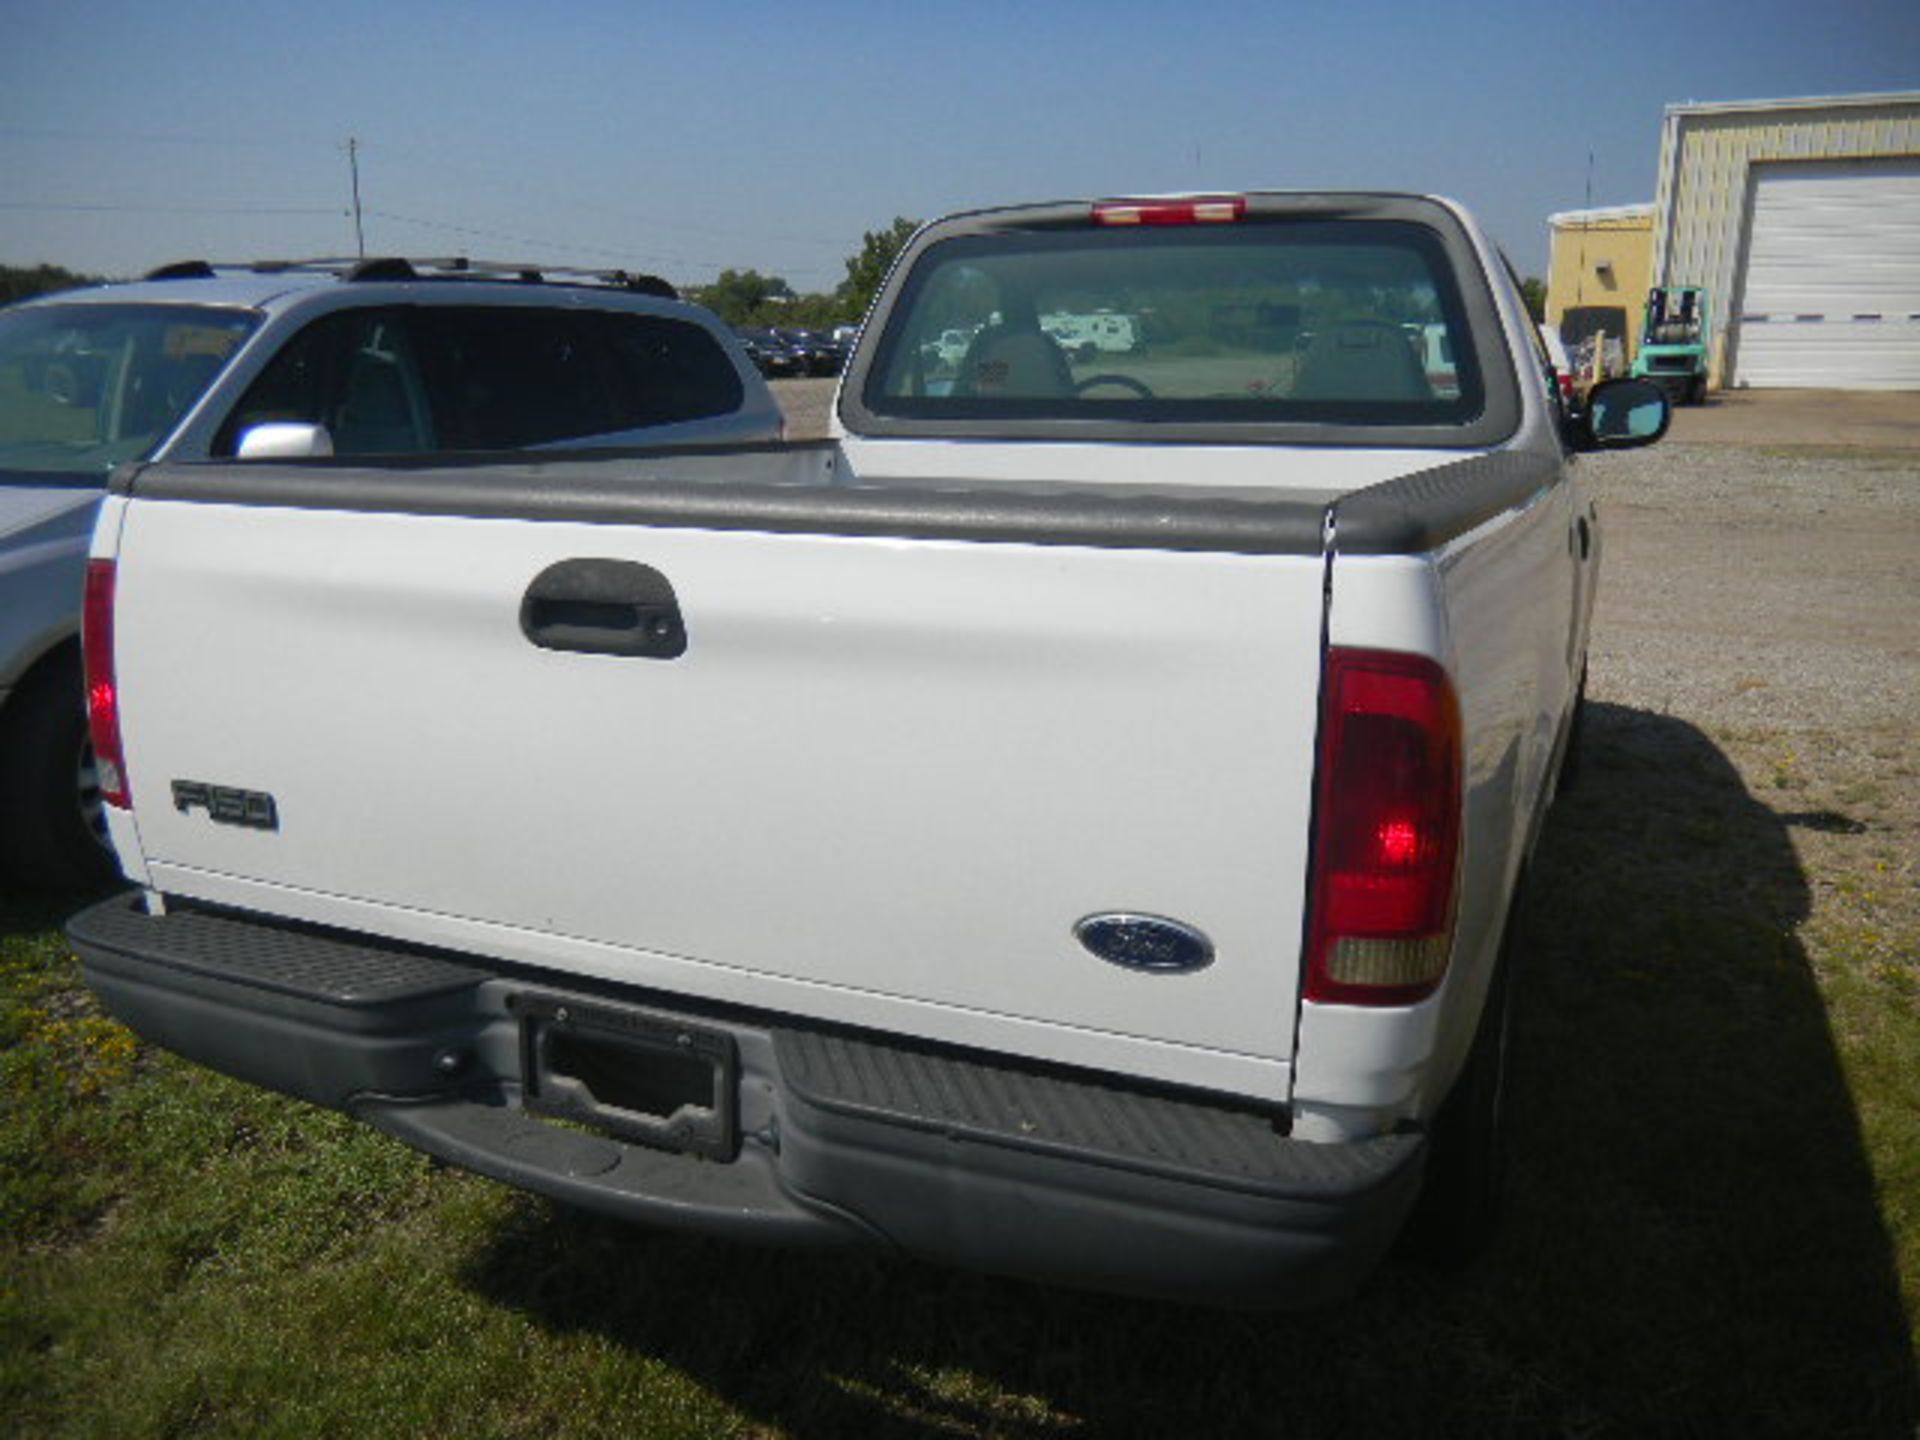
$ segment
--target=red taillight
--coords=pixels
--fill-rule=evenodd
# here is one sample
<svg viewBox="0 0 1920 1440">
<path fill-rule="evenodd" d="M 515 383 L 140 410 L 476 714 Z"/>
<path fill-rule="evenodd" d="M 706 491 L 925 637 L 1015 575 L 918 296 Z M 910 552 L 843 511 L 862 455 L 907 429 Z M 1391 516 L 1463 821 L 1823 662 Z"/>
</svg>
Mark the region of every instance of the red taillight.
<svg viewBox="0 0 1920 1440">
<path fill-rule="evenodd" d="M 1096 203 L 1093 208 L 1093 218 L 1096 223 L 1108 225 L 1180 225 L 1235 222 L 1244 217 L 1247 201 L 1241 196 L 1214 196 L 1163 200 L 1119 200 Z"/>
<path fill-rule="evenodd" d="M 131 808 L 120 733 L 113 648 L 113 619 L 116 572 L 114 560 L 89 560 L 85 580 L 82 642 L 89 725 L 102 801 L 120 808 Z"/>
<path fill-rule="evenodd" d="M 1329 653 L 1319 757 L 1306 995 L 1307 1000 L 1379 1006 L 1413 1003 L 1434 991 L 1445 971 L 1451 947 L 1461 803 L 1461 726 L 1456 695 L 1443 669 L 1429 658 L 1394 652 L 1336 648 Z"/>
</svg>

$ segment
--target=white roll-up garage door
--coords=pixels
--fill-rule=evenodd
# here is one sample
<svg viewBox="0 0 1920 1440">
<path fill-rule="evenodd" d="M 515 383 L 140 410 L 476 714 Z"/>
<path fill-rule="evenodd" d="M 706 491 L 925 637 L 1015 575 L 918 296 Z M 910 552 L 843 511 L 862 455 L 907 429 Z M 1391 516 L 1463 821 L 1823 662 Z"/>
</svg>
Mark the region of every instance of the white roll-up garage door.
<svg viewBox="0 0 1920 1440">
<path fill-rule="evenodd" d="M 1920 388 L 1920 157 L 1756 164 L 1743 300 L 1739 308 L 1734 363 L 1736 383 L 1754 386 L 1871 389 Z"/>
</svg>

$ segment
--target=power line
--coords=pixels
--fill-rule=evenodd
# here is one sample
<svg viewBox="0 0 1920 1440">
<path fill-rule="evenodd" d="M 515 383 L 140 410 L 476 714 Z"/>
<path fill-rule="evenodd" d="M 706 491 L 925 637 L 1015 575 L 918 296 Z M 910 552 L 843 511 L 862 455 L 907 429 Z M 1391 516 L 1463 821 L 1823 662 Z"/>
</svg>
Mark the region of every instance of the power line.
<svg viewBox="0 0 1920 1440">
<path fill-rule="evenodd" d="M 244 147 L 267 147 L 282 148 L 290 144 L 307 143 L 294 137 L 251 134 L 245 137 L 131 132 L 69 130 L 51 127 L 10 125 L 0 125 L 0 137 L 68 143 L 126 144 L 221 145 Z"/>
<path fill-rule="evenodd" d="M 333 207 L 236 206 L 173 206 L 94 202 L 0 201 L 0 212 L 103 214 L 143 214 L 189 217 L 238 216 L 335 217 L 351 215 L 355 220 L 359 255 L 364 259 L 365 249 L 361 226 L 361 215 L 433 230 L 499 240 L 550 252 L 595 255 L 632 264 L 637 262 L 662 267 L 729 269 L 731 263 L 698 256 L 651 254 L 578 242 L 534 238 L 488 228 L 451 223 L 379 209 L 345 210 Z M 782 267 L 788 278 L 833 274 L 825 267 Z"/>
<path fill-rule="evenodd" d="M 538 239 L 515 235 L 493 229 L 433 220 L 379 209 L 369 209 L 365 213 L 372 217 L 442 231 L 500 240 L 531 247 L 646 261 L 651 264 L 691 265 L 705 263 L 686 257 L 637 254 L 631 251 L 579 243 Z"/>
<path fill-rule="evenodd" d="M 127 131 L 96 131 L 0 124 L 0 137 L 70 143 L 111 145 L 140 144 L 287 148 L 321 143 L 309 137 L 290 136 L 270 137 Z M 659 229 L 698 235 L 729 237 L 738 233 L 737 226 L 663 217 L 583 198 L 525 178 L 515 183 L 515 189 L 543 191 L 548 198 L 569 207 Z M 461 173 L 496 187 L 503 182 L 499 172 L 468 164 L 420 148 L 350 137 L 346 147 L 356 170 L 358 153 L 369 150 L 405 157 L 441 173 Z M 758 230 L 755 239 L 839 250 L 847 242 L 820 234 Z"/>
<path fill-rule="evenodd" d="M 738 225 L 703 224 L 699 222 L 667 218 L 597 201 L 586 200 L 522 178 L 513 182 L 513 188 L 521 194 L 542 189 L 548 197 L 574 208 L 660 229 L 731 238 L 739 233 Z M 498 171 L 484 169 L 410 146 L 382 143 L 375 148 L 426 164 L 436 173 L 464 174 L 495 188 L 503 183 Z M 847 241 L 820 235 L 756 229 L 754 238 L 842 250 Z"/>
<path fill-rule="evenodd" d="M 0 210 L 41 212 L 126 213 L 175 215 L 185 216 L 226 215 L 336 216 L 345 213 L 335 208 L 286 207 L 167 206 L 97 203 L 33 202 L 0 201 Z"/>
<path fill-rule="evenodd" d="M 456 224 L 370 208 L 365 212 L 368 216 L 445 232 L 505 241 L 517 245 L 556 252 L 594 255 L 629 262 L 641 262 L 652 266 L 720 269 L 729 268 L 726 263 L 700 257 L 652 254 L 575 242 L 567 242 L 521 236 L 488 228 Z M 829 273 L 818 267 L 806 267 L 791 272 L 798 275 Z"/>
</svg>

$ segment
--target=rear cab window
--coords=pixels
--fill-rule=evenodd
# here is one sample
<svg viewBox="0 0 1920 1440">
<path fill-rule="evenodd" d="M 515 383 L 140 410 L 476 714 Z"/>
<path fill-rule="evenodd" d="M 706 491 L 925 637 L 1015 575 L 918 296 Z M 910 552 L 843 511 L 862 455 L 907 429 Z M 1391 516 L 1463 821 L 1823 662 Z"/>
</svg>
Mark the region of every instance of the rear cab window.
<svg viewBox="0 0 1920 1440">
<path fill-rule="evenodd" d="M 1511 435 L 1519 420 L 1512 370 L 1483 271 L 1459 223 L 1438 203 L 1380 196 L 1374 203 L 1299 203 L 1275 197 L 1224 222 L 1107 225 L 1088 206 L 997 212 L 923 234 L 889 284 L 882 337 L 842 399 L 842 418 L 853 433 L 1055 438 L 1136 438 L 1482 447 Z"/>
</svg>

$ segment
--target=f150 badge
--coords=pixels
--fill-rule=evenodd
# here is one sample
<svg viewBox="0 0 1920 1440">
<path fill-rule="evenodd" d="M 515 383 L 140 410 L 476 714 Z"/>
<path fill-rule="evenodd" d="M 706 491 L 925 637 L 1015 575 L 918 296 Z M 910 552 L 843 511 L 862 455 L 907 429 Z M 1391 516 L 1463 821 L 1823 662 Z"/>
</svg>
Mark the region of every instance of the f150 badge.
<svg viewBox="0 0 1920 1440">
<path fill-rule="evenodd" d="M 1104 961 L 1130 969 L 1163 974 L 1189 973 L 1207 967 L 1215 957 L 1212 944 L 1202 932 L 1181 922 L 1156 916 L 1115 912 L 1087 916 L 1074 926 L 1074 935 L 1088 951 Z"/>
<path fill-rule="evenodd" d="M 187 815 L 197 808 L 205 810 L 214 823 L 264 830 L 278 830 L 277 806 L 273 796 L 267 793 L 209 784 L 204 782 L 175 779 L 171 785 L 173 802 L 177 811 Z"/>
</svg>

